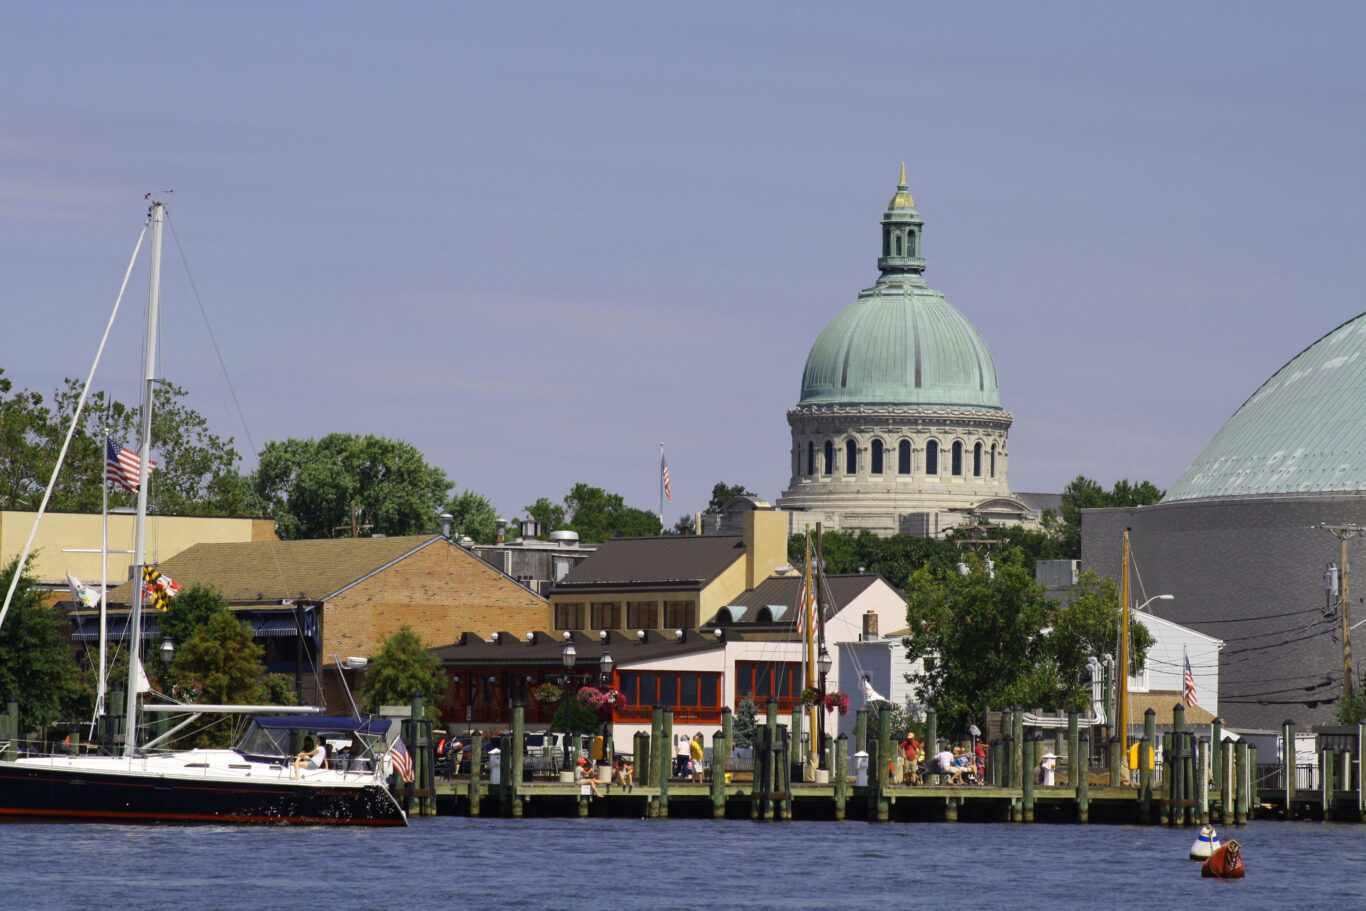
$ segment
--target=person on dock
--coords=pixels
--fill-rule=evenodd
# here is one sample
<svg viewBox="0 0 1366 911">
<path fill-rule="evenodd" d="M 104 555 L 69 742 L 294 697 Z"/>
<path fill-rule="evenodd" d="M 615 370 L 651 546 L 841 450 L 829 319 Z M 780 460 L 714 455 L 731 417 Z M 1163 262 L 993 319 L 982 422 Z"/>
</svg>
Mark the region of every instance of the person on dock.
<svg viewBox="0 0 1366 911">
<path fill-rule="evenodd" d="M 953 775 L 953 770 L 954 754 L 946 744 L 945 748 L 935 755 L 934 760 L 935 767 L 932 771 L 937 774 L 950 776 Z"/>
<path fill-rule="evenodd" d="M 633 786 L 633 762 L 623 757 L 619 757 L 614 761 L 613 768 L 612 779 L 614 784 L 622 785 L 628 791 L 632 790 Z"/>
<path fill-rule="evenodd" d="M 985 769 L 987 753 L 987 748 L 984 741 L 978 740 L 974 748 L 977 784 L 985 784 Z"/>
<path fill-rule="evenodd" d="M 699 782 L 703 781 L 704 744 L 702 731 L 697 731 L 689 743 L 689 752 L 691 776 L 694 782 Z"/>
<path fill-rule="evenodd" d="M 580 794 L 590 794 L 596 798 L 603 796 L 597 786 L 596 774 L 586 758 L 580 757 L 576 766 L 576 779 L 580 786 Z"/>
<path fill-rule="evenodd" d="M 679 738 L 675 751 L 675 761 L 674 778 L 690 778 L 691 752 L 691 740 L 684 734 L 679 736 Z"/>
<path fill-rule="evenodd" d="M 906 738 L 900 742 L 900 750 L 903 760 L 903 766 L 902 775 L 898 777 L 899 782 L 911 784 L 918 784 L 923 783 L 919 768 L 919 762 L 921 745 L 915 738 L 913 732 L 908 732 Z"/>
</svg>

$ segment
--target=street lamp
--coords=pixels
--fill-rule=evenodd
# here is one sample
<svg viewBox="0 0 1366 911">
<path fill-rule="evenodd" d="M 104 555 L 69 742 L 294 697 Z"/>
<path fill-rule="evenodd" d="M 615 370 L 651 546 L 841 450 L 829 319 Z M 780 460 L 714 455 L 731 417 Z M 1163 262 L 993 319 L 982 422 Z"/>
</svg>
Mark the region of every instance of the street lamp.
<svg viewBox="0 0 1366 911">
<path fill-rule="evenodd" d="M 576 650 L 572 641 L 568 641 L 562 648 L 562 661 L 565 671 L 565 684 L 562 696 L 561 703 L 564 713 L 565 738 L 564 755 L 565 760 L 563 770 L 572 770 L 570 751 L 570 744 L 572 737 L 570 714 L 570 709 L 568 702 L 573 671 L 577 656 Z"/>
<path fill-rule="evenodd" d="M 1120 636 L 1120 651 L 1118 673 L 1117 724 L 1121 747 L 1121 756 L 1127 759 L 1128 753 L 1128 689 L 1129 663 L 1129 632 L 1130 618 L 1127 599 L 1123 603 Z M 1164 593 L 1149 598 L 1135 609 L 1140 612 L 1155 600 L 1174 600 L 1174 595 Z"/>
<path fill-rule="evenodd" d="M 825 723 L 826 706 L 822 706 L 818 714 L 818 769 L 826 769 L 826 762 Z M 827 675 L 832 665 L 832 659 L 827 649 L 823 645 L 816 662 L 819 673 L 820 689 L 822 694 L 826 693 Z"/>
<path fill-rule="evenodd" d="M 170 638 L 166 637 L 160 647 L 160 653 L 163 663 L 169 667 L 174 658 L 175 650 L 174 644 Z"/>
<path fill-rule="evenodd" d="M 613 707 L 607 704 L 603 727 L 602 758 L 610 763 L 614 760 L 612 747 L 611 728 Z M 607 691 L 611 686 L 614 661 L 609 651 L 604 649 L 599 661 L 599 666 L 603 692 Z"/>
</svg>

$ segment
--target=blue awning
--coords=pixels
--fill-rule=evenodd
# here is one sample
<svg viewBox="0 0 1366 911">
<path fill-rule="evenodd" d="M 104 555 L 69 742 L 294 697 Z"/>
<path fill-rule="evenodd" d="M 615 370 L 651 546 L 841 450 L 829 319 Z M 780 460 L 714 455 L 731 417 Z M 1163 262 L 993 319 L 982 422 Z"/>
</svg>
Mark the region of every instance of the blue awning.
<svg viewBox="0 0 1366 911">
<path fill-rule="evenodd" d="M 247 615 L 237 614 L 238 620 L 251 623 L 254 638 L 293 637 L 297 635 L 298 628 L 292 614 Z M 71 618 L 77 625 L 71 639 L 76 642 L 99 642 L 99 624 L 98 617 L 83 616 Z M 107 635 L 110 640 L 126 638 L 127 616 L 112 616 L 107 619 Z M 143 618 L 142 637 L 144 641 L 162 638 L 155 613 L 146 613 Z"/>
</svg>

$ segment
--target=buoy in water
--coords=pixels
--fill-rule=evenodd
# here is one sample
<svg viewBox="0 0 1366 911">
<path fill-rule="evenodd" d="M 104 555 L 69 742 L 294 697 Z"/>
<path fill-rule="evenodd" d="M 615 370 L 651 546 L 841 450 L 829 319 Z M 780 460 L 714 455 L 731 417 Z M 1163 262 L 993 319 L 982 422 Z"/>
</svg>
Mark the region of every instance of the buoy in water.
<svg viewBox="0 0 1366 911">
<path fill-rule="evenodd" d="M 1242 878 L 1245 873 L 1239 843 L 1235 840 L 1230 840 L 1227 844 L 1215 850 L 1202 866 L 1202 877 L 1221 878 Z"/>
<path fill-rule="evenodd" d="M 1197 860 L 1202 861 L 1210 857 L 1221 845 L 1219 838 L 1214 828 L 1209 825 L 1204 825 L 1201 829 L 1191 847 L 1189 856 L 1191 860 Z"/>
</svg>

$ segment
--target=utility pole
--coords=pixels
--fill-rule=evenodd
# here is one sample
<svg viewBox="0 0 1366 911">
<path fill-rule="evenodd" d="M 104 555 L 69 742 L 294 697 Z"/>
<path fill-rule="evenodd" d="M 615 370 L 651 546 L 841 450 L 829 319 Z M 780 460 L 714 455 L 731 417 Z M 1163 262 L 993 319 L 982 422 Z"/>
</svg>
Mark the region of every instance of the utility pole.
<svg viewBox="0 0 1366 911">
<path fill-rule="evenodd" d="M 370 524 L 360 524 L 357 522 L 358 516 L 356 504 L 353 500 L 350 504 L 350 521 L 349 525 L 340 525 L 333 528 L 333 532 L 349 529 L 351 538 L 358 538 L 361 530 L 369 531 L 373 526 Z"/>
<path fill-rule="evenodd" d="M 1353 694 L 1352 664 L 1350 642 L 1350 600 L 1347 543 L 1349 538 L 1362 536 L 1366 529 L 1353 523 L 1334 525 L 1321 522 L 1319 527 L 1335 535 L 1340 541 L 1341 546 L 1340 565 L 1340 596 L 1339 601 L 1341 608 L 1343 658 L 1343 698 L 1349 697 Z M 1325 577 L 1326 584 L 1332 569 Z M 1331 597 L 1331 586 L 1329 592 Z"/>
</svg>

